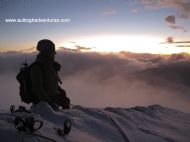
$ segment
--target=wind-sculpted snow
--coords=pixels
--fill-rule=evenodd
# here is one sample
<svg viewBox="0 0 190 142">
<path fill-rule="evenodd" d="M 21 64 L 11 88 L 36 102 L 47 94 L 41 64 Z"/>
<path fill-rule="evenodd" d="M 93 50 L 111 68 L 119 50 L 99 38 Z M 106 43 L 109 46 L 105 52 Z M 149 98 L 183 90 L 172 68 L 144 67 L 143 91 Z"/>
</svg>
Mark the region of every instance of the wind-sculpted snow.
<svg viewBox="0 0 190 142">
<path fill-rule="evenodd" d="M 24 136 L 24 133 L 19 132 L 15 129 L 13 124 L 13 120 L 15 116 L 27 117 L 27 115 L 32 115 L 38 120 L 42 120 L 44 124 L 42 128 L 34 133 L 36 133 L 45 136 L 60 142 L 127 142 L 190 142 L 190 114 L 167 108 L 163 107 L 159 105 L 154 105 L 147 107 L 121 108 L 113 108 L 109 107 L 105 108 L 87 108 L 80 106 L 76 106 L 69 110 L 64 110 L 56 112 L 52 110 L 50 106 L 45 103 L 41 103 L 36 106 L 31 108 L 32 114 L 18 113 L 10 114 L 4 111 L 1 111 L 0 116 L 0 137 L 2 142 L 20 142 L 23 137 L 23 141 L 42 142 L 50 142 L 46 139 L 40 138 L 36 136 Z M 73 124 L 71 132 L 67 136 L 63 137 L 56 134 L 55 128 L 62 128 L 65 119 L 71 119 Z"/>
</svg>

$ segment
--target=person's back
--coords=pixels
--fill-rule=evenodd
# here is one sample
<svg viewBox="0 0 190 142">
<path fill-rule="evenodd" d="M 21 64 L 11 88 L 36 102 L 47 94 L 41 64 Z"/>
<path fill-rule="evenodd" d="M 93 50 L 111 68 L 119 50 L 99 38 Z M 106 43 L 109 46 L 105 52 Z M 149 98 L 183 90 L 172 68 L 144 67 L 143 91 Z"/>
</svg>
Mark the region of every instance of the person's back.
<svg viewBox="0 0 190 142">
<path fill-rule="evenodd" d="M 55 51 L 55 46 L 53 42 L 45 39 L 46 40 L 40 40 L 37 45 L 37 50 L 40 52 L 36 59 L 35 63 L 33 63 L 30 69 L 30 76 L 32 84 L 32 90 L 34 95 L 33 98 L 33 103 L 36 104 L 40 102 L 48 102 L 51 106 L 53 105 L 55 100 L 56 100 L 58 87 L 58 83 L 59 79 L 53 65 L 54 61 Z"/>
<path fill-rule="evenodd" d="M 30 69 L 30 76 L 32 84 L 32 89 L 34 96 L 34 102 L 35 104 L 41 102 L 41 101 L 50 102 L 55 96 L 57 92 L 58 86 L 58 77 L 57 77 L 55 72 L 51 66 L 46 66 L 48 65 L 44 64 L 38 60 L 35 61 L 37 62 L 33 64 Z"/>
</svg>

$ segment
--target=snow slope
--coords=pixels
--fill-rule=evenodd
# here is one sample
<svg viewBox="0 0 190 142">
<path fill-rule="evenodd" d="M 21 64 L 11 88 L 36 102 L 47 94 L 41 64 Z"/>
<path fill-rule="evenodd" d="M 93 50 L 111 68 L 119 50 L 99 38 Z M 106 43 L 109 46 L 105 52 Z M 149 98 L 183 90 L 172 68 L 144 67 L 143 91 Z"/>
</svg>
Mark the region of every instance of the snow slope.
<svg viewBox="0 0 190 142">
<path fill-rule="evenodd" d="M 147 107 L 121 108 L 106 108 L 104 109 L 88 108 L 77 106 L 69 110 L 64 110 L 55 112 L 45 103 L 41 103 L 36 106 L 31 107 L 32 114 L 22 113 L 18 112 L 12 114 L 4 110 L 0 110 L 0 142 L 51 142 L 51 141 L 37 136 L 27 135 L 27 133 L 17 131 L 14 126 L 13 123 L 15 116 L 25 117 L 32 116 L 37 120 L 42 120 L 44 124 L 42 128 L 36 131 L 35 133 L 48 137 L 58 142 L 129 142 L 127 141 L 134 142 L 190 142 L 190 114 L 163 107 L 159 105 L 154 105 Z M 60 136 L 56 133 L 55 128 L 62 128 L 65 119 L 69 119 L 68 118 L 72 120 L 73 123 L 71 132 L 67 136 L 63 137 Z"/>
</svg>

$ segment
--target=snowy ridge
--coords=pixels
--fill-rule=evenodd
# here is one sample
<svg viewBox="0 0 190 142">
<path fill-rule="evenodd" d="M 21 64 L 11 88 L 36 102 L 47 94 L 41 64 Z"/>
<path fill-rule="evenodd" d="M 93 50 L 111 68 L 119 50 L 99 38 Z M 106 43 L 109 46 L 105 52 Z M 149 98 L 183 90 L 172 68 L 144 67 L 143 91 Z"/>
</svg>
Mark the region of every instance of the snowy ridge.
<svg viewBox="0 0 190 142">
<path fill-rule="evenodd" d="M 58 142 L 129 142 L 127 141 L 134 142 L 190 142 L 190 114 L 167 108 L 163 107 L 159 105 L 154 105 L 147 107 L 121 108 L 113 108 L 109 107 L 104 109 L 87 108 L 80 106 L 76 106 L 69 110 L 60 111 L 56 112 L 52 110 L 50 106 L 45 103 L 42 103 L 34 107 L 31 107 L 32 114 L 22 113 L 17 113 L 11 114 L 8 112 L 1 110 L 0 115 L 0 137 L 2 142 L 40 142 L 49 142 L 51 141 L 37 136 L 28 136 L 23 132 L 18 132 L 13 125 L 13 121 L 16 116 L 20 116 L 24 117 L 31 116 L 38 120 L 42 120 L 44 124 L 42 128 L 36 131 L 35 133 L 48 137 Z M 56 133 L 55 128 L 62 128 L 64 121 L 69 118 L 73 123 L 71 132 L 67 136 L 63 137 L 60 136 Z"/>
</svg>

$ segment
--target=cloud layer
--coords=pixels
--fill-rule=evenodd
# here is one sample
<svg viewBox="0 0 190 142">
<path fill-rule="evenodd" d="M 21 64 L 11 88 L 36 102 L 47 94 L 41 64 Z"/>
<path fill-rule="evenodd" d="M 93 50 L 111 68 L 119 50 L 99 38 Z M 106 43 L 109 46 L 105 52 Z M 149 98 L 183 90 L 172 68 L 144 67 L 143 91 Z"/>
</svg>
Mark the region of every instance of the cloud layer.
<svg viewBox="0 0 190 142">
<path fill-rule="evenodd" d="M 172 8 L 176 10 L 178 15 L 182 18 L 184 18 L 189 19 L 190 17 L 190 1 L 188 0 L 137 0 L 142 3 L 147 7 L 150 8 L 160 9 L 163 8 Z"/>
<path fill-rule="evenodd" d="M 160 44 L 172 44 L 176 46 L 177 47 L 181 47 L 185 48 L 190 47 L 190 41 L 174 41 L 174 38 L 170 36 L 171 37 L 167 37 L 166 40 L 167 41 Z"/>
<path fill-rule="evenodd" d="M 186 111 L 190 111 L 189 101 L 190 99 L 189 93 L 190 91 L 188 86 L 190 78 L 188 74 L 190 71 L 190 59 L 188 55 L 184 54 L 180 54 L 168 56 L 164 56 L 147 54 L 136 54 L 127 52 L 123 52 L 116 54 L 102 54 L 91 52 L 84 52 L 63 50 L 58 52 L 56 60 L 60 62 L 62 66 L 62 69 L 60 73 L 63 83 L 62 87 L 66 90 L 68 95 L 71 99 L 73 104 L 77 104 L 92 107 L 103 107 L 107 106 L 120 107 L 130 107 L 139 105 L 162 104 L 162 105 L 180 109 Z M 1 92 L 1 104 L 7 107 L 9 103 L 19 103 L 18 90 L 18 84 L 15 79 L 16 73 L 19 69 L 20 64 L 27 58 L 29 63 L 35 60 L 36 53 L 26 54 L 15 52 L 9 53 L 1 53 L 0 56 L 1 60 L 0 64 Z M 10 85 L 10 87 L 2 87 Z M 8 88 L 11 88 L 11 92 Z"/>
<path fill-rule="evenodd" d="M 164 19 L 167 24 L 173 29 L 180 29 L 184 32 L 186 32 L 188 31 L 188 27 L 180 26 L 176 24 L 176 17 L 189 20 L 190 18 L 190 1 L 188 0 L 136 0 L 141 3 L 146 7 L 144 8 L 150 9 L 154 9 L 154 10 L 166 8 L 171 9 L 175 9 L 177 14 L 175 15 L 177 16 L 171 15 L 169 15 Z"/>
<path fill-rule="evenodd" d="M 176 23 L 176 19 L 174 15 L 169 15 L 171 16 L 167 16 L 165 19 L 165 21 L 168 25 L 170 27 L 173 29 L 180 29 L 185 32 L 186 32 L 185 28 L 181 26 L 178 26 Z"/>
</svg>

